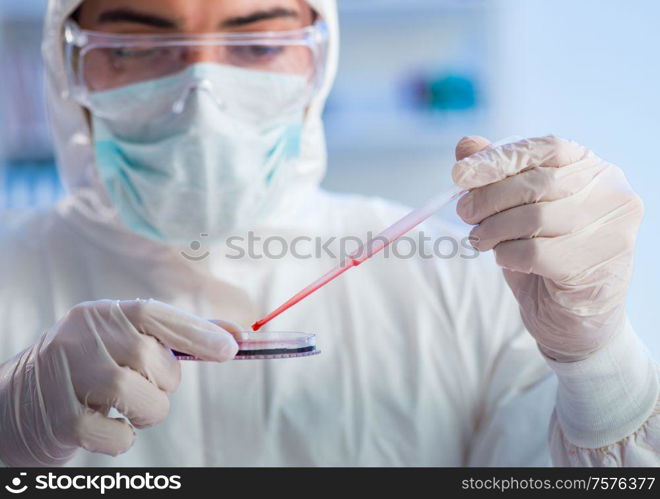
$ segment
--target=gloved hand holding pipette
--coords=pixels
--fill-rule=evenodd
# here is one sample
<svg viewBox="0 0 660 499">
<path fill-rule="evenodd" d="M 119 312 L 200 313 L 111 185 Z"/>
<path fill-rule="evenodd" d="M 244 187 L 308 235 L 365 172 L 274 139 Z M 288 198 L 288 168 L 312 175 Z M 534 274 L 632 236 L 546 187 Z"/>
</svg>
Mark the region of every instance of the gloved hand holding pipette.
<svg viewBox="0 0 660 499">
<path fill-rule="evenodd" d="M 483 252 L 493 249 L 509 286 L 518 301 L 523 321 L 558 378 L 557 400 L 551 421 L 550 444 L 556 456 L 566 456 L 555 462 L 564 466 L 577 464 L 577 448 L 567 449 L 566 441 L 579 448 L 603 448 L 632 434 L 653 414 L 660 389 L 654 361 L 625 317 L 625 298 L 632 271 L 634 243 L 643 212 L 642 202 L 629 185 L 622 171 L 579 144 L 553 136 L 545 136 L 493 147 L 482 137 L 466 137 L 457 146 L 457 162 L 453 169 L 454 182 L 470 191 L 458 203 L 457 212 L 468 224 L 477 224 L 470 237 L 475 247 Z"/>
<path fill-rule="evenodd" d="M 522 140 L 497 147 L 488 147 L 490 143 L 481 137 L 466 137 L 457 146 L 457 162 L 453 169 L 453 179 L 457 184 L 470 191 L 458 201 L 457 212 L 465 222 L 476 226 L 471 233 L 472 244 L 480 251 L 494 250 L 498 264 L 503 267 L 506 279 L 519 303 L 524 323 L 548 357 L 561 361 L 574 361 L 583 359 L 604 346 L 625 329 L 625 297 L 631 275 L 634 243 L 643 212 L 642 201 L 633 191 L 619 168 L 601 159 L 582 145 L 553 136 Z"/>
</svg>

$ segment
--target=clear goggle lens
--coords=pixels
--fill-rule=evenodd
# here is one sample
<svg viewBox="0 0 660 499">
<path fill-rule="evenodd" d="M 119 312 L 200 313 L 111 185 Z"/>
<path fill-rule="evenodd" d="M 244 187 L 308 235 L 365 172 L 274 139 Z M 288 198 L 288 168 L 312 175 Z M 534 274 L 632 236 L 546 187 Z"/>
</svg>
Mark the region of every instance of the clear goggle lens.
<svg viewBox="0 0 660 499">
<path fill-rule="evenodd" d="M 291 31 L 255 33 L 220 33 L 193 35 L 120 35 L 81 30 L 72 20 L 65 27 L 66 56 L 70 82 L 75 97 L 84 105 L 94 110 L 90 95 L 176 75 L 195 64 L 208 63 L 249 71 L 294 77 L 305 82 L 305 90 L 301 92 L 299 105 L 304 108 L 321 84 L 325 58 L 327 38 L 325 25 L 321 20 L 304 29 Z"/>
</svg>

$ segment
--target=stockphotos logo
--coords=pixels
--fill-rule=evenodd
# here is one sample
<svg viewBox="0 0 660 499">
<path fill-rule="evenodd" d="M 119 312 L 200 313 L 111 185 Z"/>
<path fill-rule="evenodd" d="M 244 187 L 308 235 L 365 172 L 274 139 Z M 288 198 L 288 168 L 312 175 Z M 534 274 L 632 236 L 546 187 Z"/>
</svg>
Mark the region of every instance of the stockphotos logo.
<svg viewBox="0 0 660 499">
<path fill-rule="evenodd" d="M 11 485 L 5 485 L 5 489 L 9 492 L 13 494 L 20 494 L 26 491 L 28 487 L 27 485 L 22 485 L 22 477 L 26 477 L 26 472 L 21 472 L 18 477 L 14 477 L 11 481 Z"/>
<path fill-rule="evenodd" d="M 181 475 L 154 475 L 150 473 L 127 474 L 118 472 L 111 474 L 71 474 L 64 471 L 57 473 L 49 472 L 49 473 L 36 475 L 34 483 L 31 488 L 35 490 L 66 490 L 95 491 L 102 495 L 109 491 L 166 490 L 176 490 L 181 489 Z M 23 483 L 26 472 L 21 472 L 19 477 L 12 478 L 10 485 L 5 485 L 5 489 L 12 494 L 20 494 L 28 490 L 28 484 Z"/>
</svg>

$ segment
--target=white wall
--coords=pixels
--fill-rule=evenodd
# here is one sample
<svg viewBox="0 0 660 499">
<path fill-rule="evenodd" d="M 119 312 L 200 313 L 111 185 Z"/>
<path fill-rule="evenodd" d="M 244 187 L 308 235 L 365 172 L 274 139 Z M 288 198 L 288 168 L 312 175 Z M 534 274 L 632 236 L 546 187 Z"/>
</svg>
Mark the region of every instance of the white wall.
<svg viewBox="0 0 660 499">
<path fill-rule="evenodd" d="M 10 0 L 3 0 L 0 4 L 0 16 L 4 16 L 9 19 L 30 19 L 41 18 L 46 9 L 48 0 L 20 0 L 16 1 Z"/>
</svg>

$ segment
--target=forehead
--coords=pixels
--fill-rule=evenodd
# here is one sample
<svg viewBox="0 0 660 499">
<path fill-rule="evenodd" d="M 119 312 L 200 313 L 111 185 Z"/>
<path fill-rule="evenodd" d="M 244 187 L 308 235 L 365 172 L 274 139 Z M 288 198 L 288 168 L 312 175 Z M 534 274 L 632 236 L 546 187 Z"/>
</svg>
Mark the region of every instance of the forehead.
<svg viewBox="0 0 660 499">
<path fill-rule="evenodd" d="M 248 14 L 257 10 L 270 10 L 277 7 L 300 10 L 309 8 L 305 0 L 84 0 L 80 3 L 80 7 L 88 11 L 96 11 L 120 8 L 132 8 L 157 13 L 177 13 L 181 15 L 194 15 L 201 12 L 207 15 L 223 15 L 238 16 Z"/>
<path fill-rule="evenodd" d="M 84 0 L 79 9 L 77 18 L 82 27 L 90 29 L 102 29 L 106 31 L 134 31 L 128 26 L 147 25 L 149 31 L 162 29 L 180 31 L 214 31 L 219 27 L 234 30 L 267 29 L 292 29 L 311 24 L 312 10 L 305 0 L 113 0 Z M 127 16 L 126 12 L 137 13 L 139 16 Z M 140 21 L 140 16 L 148 21 L 144 23 Z"/>
</svg>

